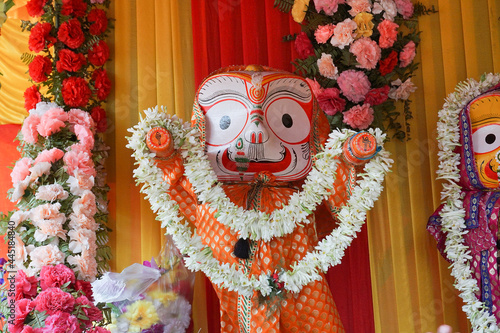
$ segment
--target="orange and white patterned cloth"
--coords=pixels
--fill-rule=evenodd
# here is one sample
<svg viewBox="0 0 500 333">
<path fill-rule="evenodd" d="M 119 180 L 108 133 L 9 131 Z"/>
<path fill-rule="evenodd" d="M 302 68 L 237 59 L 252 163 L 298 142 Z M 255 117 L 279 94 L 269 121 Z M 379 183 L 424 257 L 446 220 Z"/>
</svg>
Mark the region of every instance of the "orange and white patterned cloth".
<svg viewBox="0 0 500 333">
<path fill-rule="evenodd" d="M 320 220 L 313 214 L 308 217 L 313 223 L 297 227 L 293 233 L 268 241 L 251 241 L 251 254 L 249 259 L 240 259 L 234 256 L 233 249 L 239 237 L 227 227 L 215 219 L 216 212 L 197 202 L 190 183 L 183 174 L 182 159 L 178 155 L 168 160 L 157 160 L 157 164 L 164 171 L 164 178 L 171 186 L 170 194 L 172 199 L 178 202 L 182 212 L 193 225 L 202 239 L 203 243 L 212 249 L 214 257 L 222 263 L 234 264 L 249 275 L 260 275 L 263 271 L 270 275 L 282 269 L 289 269 L 292 264 L 301 259 L 318 244 L 318 230 L 328 232 L 336 226 L 333 218 L 338 208 L 345 203 L 355 182 L 355 168 L 341 161 L 338 162 L 337 179 L 329 199 L 324 202 L 332 215 L 323 214 Z M 221 322 L 221 332 L 345 332 L 343 327 L 328 285 L 323 276 L 321 280 L 308 284 L 298 293 L 286 293 L 285 298 L 274 303 L 259 304 L 257 292 L 251 297 L 244 297 L 236 292 L 214 286 L 220 300 Z M 233 203 L 247 209 L 254 209 L 269 213 L 287 203 L 291 194 L 300 189 L 300 183 L 276 182 L 271 174 L 262 172 L 257 174 L 253 182 L 223 184 L 224 190 Z"/>
</svg>

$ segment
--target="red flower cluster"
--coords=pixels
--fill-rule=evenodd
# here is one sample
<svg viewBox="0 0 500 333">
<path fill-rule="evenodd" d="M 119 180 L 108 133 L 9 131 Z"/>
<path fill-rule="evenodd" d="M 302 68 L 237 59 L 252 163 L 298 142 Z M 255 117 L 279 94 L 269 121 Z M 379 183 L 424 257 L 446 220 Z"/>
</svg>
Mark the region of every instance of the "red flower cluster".
<svg viewBox="0 0 500 333">
<path fill-rule="evenodd" d="M 398 61 L 398 54 L 397 52 L 393 50 L 389 55 L 388 57 L 379 61 L 379 70 L 381 75 L 384 76 L 392 72 L 395 66 L 397 65 Z"/>
<path fill-rule="evenodd" d="M 90 26 L 89 30 L 90 34 L 97 36 L 105 32 L 107 28 L 108 24 L 108 20 L 105 11 L 101 9 L 92 9 L 89 14 L 87 18 L 89 22 L 93 22 Z"/>
<path fill-rule="evenodd" d="M 64 102 L 67 106 L 74 107 L 82 107 L 86 105 L 91 95 L 91 91 L 85 79 L 78 77 L 69 77 L 63 81 L 62 89 L 61 91 Z"/>
<path fill-rule="evenodd" d="M 52 37 L 50 33 L 52 29 L 52 25 L 46 22 L 44 23 L 39 23 L 34 26 L 31 30 L 29 38 L 28 45 L 30 50 L 37 53 L 43 50 L 46 46 L 49 47 L 53 45 L 57 41 L 56 38 Z"/>
<path fill-rule="evenodd" d="M 47 80 L 47 75 L 51 74 L 52 68 L 52 64 L 51 60 L 47 57 L 39 55 L 37 55 L 29 65 L 29 74 L 33 81 L 38 83 L 43 82 Z"/>
<path fill-rule="evenodd" d="M 60 41 L 61 41 L 70 48 L 75 49 L 81 46 L 84 41 L 85 41 L 85 37 L 81 27 L 80 21 L 77 19 L 71 19 L 62 23 L 59 29 L 58 33 L 58 37 Z"/>
<path fill-rule="evenodd" d="M 48 0 L 31 0 L 26 3 L 26 8 L 29 15 L 33 17 L 38 17 L 44 14 L 45 12 L 43 8 Z"/>
<path fill-rule="evenodd" d="M 62 5 L 61 14 L 67 16 L 78 17 L 82 17 L 86 14 L 87 8 L 87 4 L 81 0 L 63 0 Z"/>
<path fill-rule="evenodd" d="M 86 60 L 84 55 L 80 53 L 76 53 L 68 49 L 64 49 L 59 52 L 59 59 L 56 64 L 56 68 L 58 72 L 68 71 L 69 72 L 76 72 L 80 70 L 82 66 L 86 64 Z"/>
<path fill-rule="evenodd" d="M 42 266 L 39 279 L 33 276 L 27 276 L 23 270 L 17 271 L 15 282 L 15 318 L 13 323 L 9 322 L 8 328 L 10 333 L 41 332 L 82 332 L 82 329 L 91 328 L 94 322 L 102 321 L 103 317 L 102 312 L 92 303 L 93 297 L 90 283 L 76 279 L 73 271 L 64 265 L 60 264 L 55 266 Z M 49 315 L 45 320 L 43 328 L 29 326 L 26 322 L 28 317 L 32 317 L 43 312 Z M 99 332 L 108 333 L 109 331 L 101 328 Z"/>
</svg>

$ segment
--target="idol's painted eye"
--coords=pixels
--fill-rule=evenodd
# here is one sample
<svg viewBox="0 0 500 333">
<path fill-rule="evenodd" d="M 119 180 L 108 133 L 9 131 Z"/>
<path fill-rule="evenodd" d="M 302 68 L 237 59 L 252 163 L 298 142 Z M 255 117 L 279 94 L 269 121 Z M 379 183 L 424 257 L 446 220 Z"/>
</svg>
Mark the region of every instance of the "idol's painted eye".
<svg viewBox="0 0 500 333">
<path fill-rule="evenodd" d="M 308 115 L 301 105 L 294 100 L 289 98 L 281 98 L 275 100 L 269 105 L 265 111 L 266 120 L 270 129 L 278 138 L 287 143 L 297 143 L 301 142 L 309 136 L 311 124 Z"/>
<path fill-rule="evenodd" d="M 218 146 L 227 144 L 235 140 L 241 133 L 247 121 L 248 117 L 247 109 L 245 105 L 235 100 L 224 100 L 215 104 L 209 108 L 205 116 L 206 124 L 206 141 L 207 145 Z"/>
<path fill-rule="evenodd" d="M 495 125 L 490 125 L 479 128 L 476 132 L 472 135 L 473 149 L 475 153 L 487 153 L 495 150 L 500 147 L 500 125 L 494 124 Z"/>
</svg>

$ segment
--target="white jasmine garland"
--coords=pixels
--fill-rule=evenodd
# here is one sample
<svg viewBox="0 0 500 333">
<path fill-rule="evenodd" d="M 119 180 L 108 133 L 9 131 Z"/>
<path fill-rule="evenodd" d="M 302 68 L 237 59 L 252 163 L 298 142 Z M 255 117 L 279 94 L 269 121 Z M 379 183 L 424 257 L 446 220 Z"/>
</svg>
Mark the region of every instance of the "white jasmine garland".
<svg viewBox="0 0 500 333">
<path fill-rule="evenodd" d="M 266 241 L 291 233 L 298 224 L 305 224 L 311 222 L 306 218 L 328 193 L 335 179 L 335 172 L 344 141 L 356 132 L 348 130 L 336 131 L 331 133 L 324 150 L 316 155 L 317 159 L 315 166 L 305 181 L 302 191 L 291 196 L 289 204 L 272 214 L 245 210 L 231 203 L 220 186 L 198 139 L 199 134 L 186 123 L 182 123 L 176 116 L 169 116 L 164 112 L 159 113 L 158 107 L 144 111 L 146 117 L 130 130 L 132 134 L 127 147 L 133 149 L 137 167 L 134 172 L 137 183 L 142 183 L 141 192 L 145 193 L 158 219 L 173 238 L 176 245 L 186 257 L 186 266 L 193 271 L 201 270 L 216 284 L 244 295 L 252 295 L 255 290 L 266 296 L 271 292 L 266 272 L 258 276 L 249 277 L 232 265 L 218 262 L 213 256 L 211 249 L 203 244 L 199 235 L 192 233 L 188 224 L 179 213 L 179 206 L 166 192 L 170 187 L 162 178 L 162 172 L 153 161 L 155 155 L 147 149 L 145 136 L 152 127 L 163 127 L 169 130 L 173 137 L 174 145 L 184 159 L 185 175 L 192 184 L 199 201 L 218 211 L 217 221 L 229 227 L 243 237 Z M 292 269 L 279 272 L 280 280 L 285 283 L 284 288 L 289 291 L 298 292 L 307 284 L 320 278 L 319 272 L 339 263 L 345 251 L 365 221 L 366 212 L 378 198 L 382 190 L 382 183 L 393 162 L 389 157 L 389 153 L 383 149 L 372 160 L 365 165 L 365 171 L 360 177 L 347 203 L 340 211 L 338 217 L 341 223 L 332 233 L 318 244 L 313 252 L 309 253 L 301 260 L 292 265 Z M 386 136 L 378 129 L 368 131 L 375 136 L 378 145 L 381 147 Z"/>
<path fill-rule="evenodd" d="M 465 212 L 462 199 L 461 188 L 458 184 L 460 177 L 459 173 L 460 155 L 455 152 L 455 148 L 460 145 L 460 134 L 459 123 L 460 113 L 470 100 L 491 88 L 500 82 L 500 75 L 491 73 L 486 75 L 478 82 L 473 79 L 458 84 L 456 90 L 447 97 L 443 109 L 439 111 L 438 134 L 438 142 L 440 150 L 438 154 L 440 164 L 437 172 L 438 178 L 445 180 L 441 194 L 442 202 L 444 206 L 440 215 L 442 219 L 442 229 L 447 232 L 447 238 L 445 243 L 447 256 L 452 261 L 451 268 L 451 274 L 455 279 L 455 285 L 465 303 L 463 309 L 471 323 L 473 332 L 498 332 L 499 330 L 494 316 L 489 314 L 485 304 L 478 299 L 475 293 L 479 288 L 470 268 L 471 257 L 469 248 L 464 242 L 463 235 L 467 233 L 465 226 Z"/>
</svg>

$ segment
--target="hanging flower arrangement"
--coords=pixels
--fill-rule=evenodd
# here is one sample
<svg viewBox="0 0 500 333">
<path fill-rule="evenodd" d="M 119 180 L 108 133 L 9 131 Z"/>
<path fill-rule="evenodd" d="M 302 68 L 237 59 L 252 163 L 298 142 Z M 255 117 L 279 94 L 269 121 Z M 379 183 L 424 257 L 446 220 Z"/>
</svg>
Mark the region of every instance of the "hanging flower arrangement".
<svg viewBox="0 0 500 333">
<path fill-rule="evenodd" d="M 274 5 L 284 12 L 290 12 L 294 19 L 302 25 L 302 30 L 297 36 L 285 36 L 285 40 L 294 40 L 294 45 L 299 57 L 293 62 L 297 73 L 307 78 L 322 109 L 328 117 L 332 129 L 343 128 L 362 130 L 369 128 L 380 128 L 384 131 L 391 131 L 393 136 L 401 140 L 409 135 L 410 126 L 408 121 L 413 117 L 410 111 L 410 95 L 417 89 L 411 79 L 418 65 L 414 61 L 417 47 L 420 41 L 416 17 L 420 15 L 435 12 L 434 8 L 428 9 L 420 4 L 414 5 L 408 0 L 313 0 L 276 0 Z M 403 116 L 396 106 L 396 101 L 403 101 Z"/>
<path fill-rule="evenodd" d="M 33 53 L 23 54 L 22 58 L 28 67 L 28 74 L 33 85 L 24 92 L 24 106 L 29 113 L 17 137 L 22 158 L 16 162 L 11 173 L 13 187 L 7 192 L 10 200 L 16 203 L 17 209 L 3 216 L 0 225 L 0 234 L 11 233 L 14 244 L 14 255 L 8 258 L 8 271 L 17 271 L 15 278 L 15 318 L 6 318 L 9 332 L 27 332 L 42 327 L 44 332 L 109 332 L 101 327 L 104 319 L 102 309 L 93 306 L 91 284 L 99 274 L 108 270 L 111 251 L 108 245 L 107 208 L 107 193 L 109 189 L 105 182 L 104 162 L 109 150 L 98 133 L 106 131 L 107 123 L 103 104 L 110 92 L 111 83 L 104 66 L 109 58 L 109 48 L 104 40 L 110 31 L 110 22 L 106 14 L 110 0 L 29 0 L 26 5 L 27 13 L 38 22 L 23 21 L 22 28 L 29 31 L 29 48 Z M 2 300 L 2 306 L 10 303 L 11 299 Z"/>
</svg>

